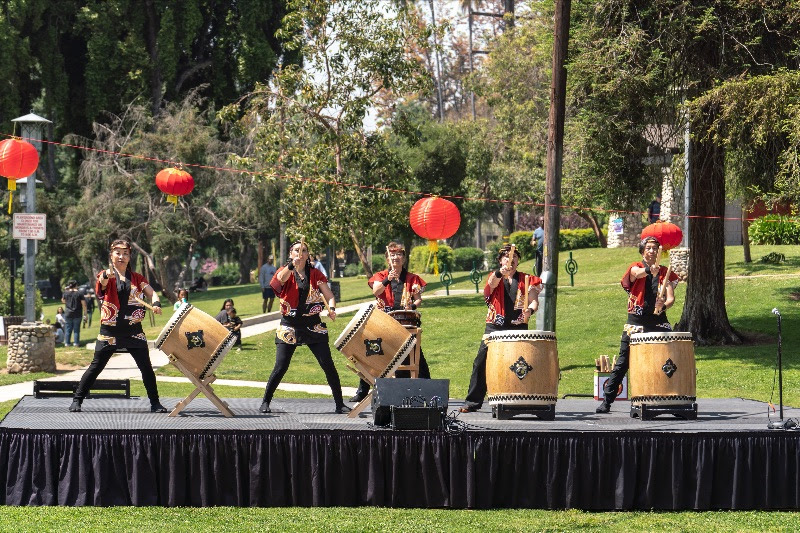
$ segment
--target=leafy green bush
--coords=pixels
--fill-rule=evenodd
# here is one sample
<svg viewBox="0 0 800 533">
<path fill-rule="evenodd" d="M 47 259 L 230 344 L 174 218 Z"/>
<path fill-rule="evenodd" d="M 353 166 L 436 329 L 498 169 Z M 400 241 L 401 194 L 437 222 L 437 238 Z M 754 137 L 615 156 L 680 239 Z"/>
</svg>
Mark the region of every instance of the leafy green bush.
<svg viewBox="0 0 800 533">
<path fill-rule="evenodd" d="M 599 248 L 600 244 L 592 229 L 564 229 L 559 232 L 559 251 L 565 251 L 584 248 Z M 514 243 L 522 256 L 522 260 L 529 260 L 534 258 L 535 247 L 529 243 L 533 233 L 529 231 L 513 232 L 510 237 L 510 241 Z M 490 270 L 495 269 L 498 265 L 496 258 L 500 249 L 504 244 L 502 241 L 498 240 L 489 244 L 487 248 L 489 252 L 487 260 Z M 607 232 L 603 230 L 604 234 Z"/>
<path fill-rule="evenodd" d="M 10 272 L 7 262 L 3 261 L 0 264 L 0 315 L 4 316 L 8 316 L 10 312 L 9 302 L 10 290 Z M 16 316 L 20 316 L 25 314 L 25 288 L 20 276 L 20 269 L 18 269 L 18 276 L 14 287 L 15 291 L 15 295 L 14 311 Z M 35 293 L 34 307 L 37 320 L 41 315 L 43 303 L 40 291 L 37 289 Z"/>
<path fill-rule="evenodd" d="M 359 270 L 364 271 L 360 264 L 352 263 L 346 265 L 343 271 L 344 277 L 354 277 L 359 274 Z"/>
<path fill-rule="evenodd" d="M 453 271 L 471 271 L 474 263 L 478 269 L 483 269 L 484 253 L 481 249 L 472 247 L 465 247 L 453 249 Z"/>
<path fill-rule="evenodd" d="M 561 230 L 559 237 L 559 250 L 562 251 L 586 248 L 600 248 L 600 243 L 592 229 L 575 229 L 573 230 Z"/>
<path fill-rule="evenodd" d="M 767 215 L 753 221 L 749 227 L 749 236 L 752 243 L 758 245 L 785 245 L 800 244 L 800 224 L 797 220 L 797 218 L 783 215 Z"/>
<path fill-rule="evenodd" d="M 346 265 L 343 273 L 345 277 L 351 277 L 359 275 L 366 275 L 363 266 L 360 261 Z M 386 260 L 384 255 L 373 254 L 371 263 L 373 272 L 375 272 L 386 269 Z"/>
<path fill-rule="evenodd" d="M 521 255 L 523 261 L 533 259 L 535 256 L 535 246 L 531 244 L 531 241 L 533 233 L 532 231 L 518 231 L 511 234 L 508 241 L 515 244 Z"/>
<path fill-rule="evenodd" d="M 218 267 L 211 274 L 212 278 L 220 277 L 219 278 L 220 285 L 234 285 L 238 283 L 240 276 L 238 264 L 229 263 Z"/>
<path fill-rule="evenodd" d="M 418 273 L 433 273 L 433 262 L 432 257 L 428 265 L 429 253 L 428 245 L 419 246 L 413 247 L 409 256 L 409 263 L 408 268 L 411 272 Z M 439 269 L 442 270 L 444 264 L 447 264 L 449 270 L 453 271 L 453 249 L 448 246 L 440 244 L 438 254 Z"/>
</svg>

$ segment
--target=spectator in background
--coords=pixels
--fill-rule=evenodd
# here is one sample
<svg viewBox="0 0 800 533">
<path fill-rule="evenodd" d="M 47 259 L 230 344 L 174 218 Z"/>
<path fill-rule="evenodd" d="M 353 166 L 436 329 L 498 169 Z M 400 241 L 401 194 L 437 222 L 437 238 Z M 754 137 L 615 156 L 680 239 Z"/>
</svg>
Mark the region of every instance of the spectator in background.
<svg viewBox="0 0 800 533">
<path fill-rule="evenodd" d="M 266 263 L 260 268 L 258 277 L 260 286 L 262 291 L 262 313 L 271 312 L 275 296 L 274 290 L 271 288 L 270 283 L 276 271 L 276 268 L 273 264 L 273 257 L 271 254 L 267 259 Z"/>
<path fill-rule="evenodd" d="M 223 305 L 220 311 L 215 317 L 217 321 L 224 325 L 228 322 L 228 310 L 234 307 L 234 303 L 233 299 L 229 298 L 223 302 Z"/>
<path fill-rule="evenodd" d="M 66 289 L 62 297 L 62 301 L 65 305 L 65 312 L 64 317 L 66 321 L 65 336 L 65 344 L 69 345 L 71 340 L 73 340 L 73 346 L 78 347 L 80 340 L 80 330 L 82 317 L 86 315 L 87 309 L 86 301 L 82 292 L 78 290 L 77 281 L 73 279 L 69 281 Z"/>
<path fill-rule="evenodd" d="M 535 271 L 534 273 L 537 277 L 542 275 L 543 254 L 544 234 L 544 220 L 542 216 L 539 216 L 537 220 L 537 227 L 533 233 L 531 243 L 535 248 Z"/>
<path fill-rule="evenodd" d="M 658 194 L 653 201 L 649 204 L 647 214 L 648 212 L 648 219 L 650 223 L 656 223 L 660 218 L 661 195 Z"/>
<path fill-rule="evenodd" d="M 187 303 L 188 303 L 188 291 L 184 289 L 181 289 L 178 294 L 178 299 L 173 306 L 173 310 L 177 310 L 182 304 Z"/>
<path fill-rule="evenodd" d="M 92 316 L 94 311 L 96 307 L 94 291 L 90 289 L 85 296 L 86 308 L 86 314 L 84 318 L 83 323 L 84 327 L 91 327 L 92 323 Z"/>
<path fill-rule="evenodd" d="M 58 307 L 57 309 L 56 318 L 56 322 L 61 329 L 64 329 L 66 324 L 66 320 L 64 316 L 64 308 L 62 307 Z"/>
<path fill-rule="evenodd" d="M 241 352 L 242 340 L 242 336 L 241 329 L 243 322 L 237 315 L 235 307 L 231 307 L 227 312 L 228 317 L 228 321 L 224 324 L 226 328 L 233 332 L 236 337 L 234 345 L 237 349 L 236 352 Z"/>
<path fill-rule="evenodd" d="M 60 323 L 56 322 L 53 326 L 55 334 L 55 344 L 57 345 L 64 342 L 64 329 Z"/>
<path fill-rule="evenodd" d="M 320 260 L 319 259 L 317 255 L 313 255 L 312 258 L 312 267 L 318 270 L 327 278 L 327 272 L 324 266 Z"/>
</svg>

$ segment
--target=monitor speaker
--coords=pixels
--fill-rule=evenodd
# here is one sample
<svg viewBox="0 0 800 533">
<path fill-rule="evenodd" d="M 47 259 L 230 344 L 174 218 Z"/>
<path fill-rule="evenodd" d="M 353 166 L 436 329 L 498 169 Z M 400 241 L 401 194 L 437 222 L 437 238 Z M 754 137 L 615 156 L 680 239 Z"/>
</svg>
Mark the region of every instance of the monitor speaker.
<svg viewBox="0 0 800 533">
<path fill-rule="evenodd" d="M 394 420 L 402 419 L 405 413 L 411 415 L 413 410 L 415 418 L 424 410 L 436 410 L 440 418 L 447 410 L 449 395 L 449 380 L 443 379 L 377 378 L 375 382 L 372 407 L 375 425 L 384 426 L 392 424 L 393 416 L 392 412 L 394 407 Z M 431 415 L 419 416 L 421 425 L 424 419 L 426 426 L 430 425 Z M 430 429 L 429 427 L 402 427 L 401 429 Z"/>
</svg>

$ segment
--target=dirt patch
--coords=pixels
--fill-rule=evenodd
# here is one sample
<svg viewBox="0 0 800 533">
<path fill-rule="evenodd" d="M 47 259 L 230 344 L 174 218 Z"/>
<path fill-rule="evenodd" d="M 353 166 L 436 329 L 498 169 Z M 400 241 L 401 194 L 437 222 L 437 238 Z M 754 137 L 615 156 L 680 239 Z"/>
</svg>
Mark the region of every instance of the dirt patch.
<svg viewBox="0 0 800 533">
<path fill-rule="evenodd" d="M 57 361 L 56 366 L 56 373 L 63 373 L 72 371 L 77 370 L 84 367 L 79 365 L 59 363 Z"/>
<path fill-rule="evenodd" d="M 800 301 L 800 292 L 791 292 L 789 295 L 789 299 L 795 301 Z"/>
</svg>

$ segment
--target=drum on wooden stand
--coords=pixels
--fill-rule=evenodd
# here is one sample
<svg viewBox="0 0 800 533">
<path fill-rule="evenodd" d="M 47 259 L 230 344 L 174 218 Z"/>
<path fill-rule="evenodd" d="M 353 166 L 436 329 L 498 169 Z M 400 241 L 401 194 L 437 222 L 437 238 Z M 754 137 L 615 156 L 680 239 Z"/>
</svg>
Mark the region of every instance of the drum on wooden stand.
<svg viewBox="0 0 800 533">
<path fill-rule="evenodd" d="M 670 414 L 687 419 L 696 419 L 697 413 L 696 394 L 696 371 L 693 340 L 690 332 L 653 332 L 651 333 L 637 333 L 630 336 L 629 372 L 629 393 L 631 404 L 631 416 L 651 419 L 659 414 Z"/>
<path fill-rule="evenodd" d="M 401 310 L 388 311 L 387 314 L 398 322 L 412 334 L 416 340 L 416 344 L 409 357 L 407 363 L 401 364 L 397 369 L 401 371 L 408 371 L 411 378 L 418 378 L 420 367 L 419 363 L 421 351 L 421 341 L 422 333 L 420 312 L 416 310 L 407 310 L 403 309 Z"/>
<path fill-rule="evenodd" d="M 183 303 L 174 313 L 155 341 L 155 347 L 167 354 L 170 360 L 197 388 L 195 392 L 177 405 L 170 416 L 176 416 L 201 391 L 227 416 L 233 416 L 225 403 L 219 400 L 208 385 L 216 379 L 213 373 L 236 341 L 236 336 L 211 316 L 188 303 Z"/>
<path fill-rule="evenodd" d="M 386 313 L 402 325 L 407 328 L 419 328 L 421 325 L 420 312 L 415 310 L 393 310 Z"/>
<path fill-rule="evenodd" d="M 486 377 L 488 396 L 488 402 L 492 405 L 493 417 L 506 419 L 518 414 L 533 414 L 544 420 L 553 420 L 558 393 L 559 367 L 556 336 L 553 332 L 532 330 L 528 331 L 511 331 L 493 332 L 486 337 L 487 349 Z"/>
<path fill-rule="evenodd" d="M 396 368 L 411 352 L 415 345 L 415 339 L 409 331 L 386 313 L 378 309 L 374 303 L 369 303 L 360 309 L 335 341 L 334 346 L 347 357 L 350 362 L 354 364 L 356 373 L 372 384 L 375 378 L 391 377 Z"/>
</svg>

